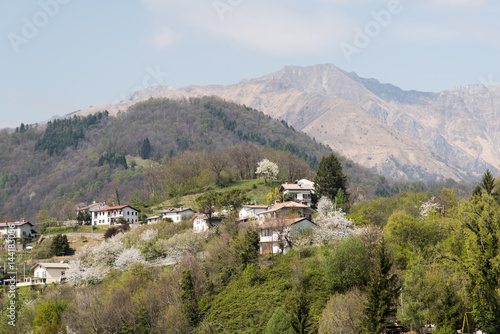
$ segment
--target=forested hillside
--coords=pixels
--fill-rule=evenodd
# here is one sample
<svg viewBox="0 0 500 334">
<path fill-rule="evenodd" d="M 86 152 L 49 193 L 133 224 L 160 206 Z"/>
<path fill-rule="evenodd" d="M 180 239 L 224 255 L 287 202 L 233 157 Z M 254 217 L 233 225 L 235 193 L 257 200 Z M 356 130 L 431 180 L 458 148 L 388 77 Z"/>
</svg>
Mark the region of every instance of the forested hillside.
<svg viewBox="0 0 500 334">
<path fill-rule="evenodd" d="M 124 203 L 139 191 L 142 199 L 148 199 L 155 190 L 147 187 L 147 177 L 152 175 L 156 187 L 160 186 L 162 198 L 179 195 L 172 192 L 173 183 L 169 187 L 164 168 L 175 164 L 166 163 L 182 160 L 184 164 L 195 161 L 200 173 L 204 174 L 205 182 L 199 182 L 190 190 L 189 181 L 184 191 L 195 191 L 212 182 L 212 173 L 207 165 L 211 156 L 218 156 L 215 152 L 229 153 L 233 147 L 233 154 L 222 174 L 224 183 L 237 179 L 255 177 L 254 170 L 244 171 L 239 170 L 237 152 L 244 156 L 254 156 L 254 160 L 264 155 L 288 161 L 303 162 L 309 169 L 303 173 L 310 173 L 317 165 L 322 156 L 331 152 L 329 148 L 296 131 L 284 122 L 274 120 L 258 111 L 212 98 L 203 98 L 186 101 L 150 100 L 136 105 L 114 117 L 109 116 L 106 111 L 85 117 L 78 116 L 52 121 L 42 125 L 21 126 L 13 133 L 4 132 L 0 134 L 0 156 L 2 163 L 0 170 L 0 213 L 12 219 L 26 218 L 33 220 L 40 210 L 47 210 L 50 216 L 62 220 L 74 215 L 75 205 L 96 200 L 106 200 L 117 203 L 116 193 Z M 291 173 L 279 176 L 284 179 L 298 176 Z M 289 166 L 288 171 L 297 170 L 296 166 Z M 213 152 L 210 156 L 202 156 L 208 152 Z"/>
</svg>

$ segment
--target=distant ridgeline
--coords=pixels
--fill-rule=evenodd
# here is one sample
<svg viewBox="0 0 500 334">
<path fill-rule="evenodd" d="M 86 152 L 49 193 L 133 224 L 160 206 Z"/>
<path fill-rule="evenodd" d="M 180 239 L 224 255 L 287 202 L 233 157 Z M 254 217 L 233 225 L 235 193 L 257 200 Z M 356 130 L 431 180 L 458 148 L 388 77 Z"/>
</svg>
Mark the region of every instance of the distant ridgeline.
<svg viewBox="0 0 500 334">
<path fill-rule="evenodd" d="M 84 138 L 84 134 L 87 128 L 99 122 L 103 118 L 107 118 L 109 112 L 105 111 L 84 117 L 76 116 L 66 119 L 58 119 L 48 122 L 47 127 L 42 137 L 37 140 L 35 146 L 35 151 L 45 152 L 51 156 L 54 155 L 60 155 L 67 147 L 77 147 L 78 143 Z M 21 128 L 21 132 L 25 132 L 22 130 L 23 126 L 22 123 Z"/>
</svg>

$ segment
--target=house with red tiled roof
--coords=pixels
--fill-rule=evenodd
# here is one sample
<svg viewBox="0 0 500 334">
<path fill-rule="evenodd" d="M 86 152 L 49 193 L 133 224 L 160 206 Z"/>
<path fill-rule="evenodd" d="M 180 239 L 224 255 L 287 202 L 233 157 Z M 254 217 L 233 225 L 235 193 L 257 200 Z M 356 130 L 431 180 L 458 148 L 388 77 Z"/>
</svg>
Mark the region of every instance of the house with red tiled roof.
<svg viewBox="0 0 500 334">
<path fill-rule="evenodd" d="M 305 217 L 312 220 L 312 216 L 316 211 L 307 205 L 299 203 L 292 201 L 287 202 L 281 203 L 278 202 L 268 207 L 267 210 L 260 212 L 256 215 L 258 220 L 261 222 L 266 220 L 270 220 L 287 217 L 291 214 L 295 214 L 301 217 Z"/>
<path fill-rule="evenodd" d="M 131 224 L 139 222 L 139 211 L 132 207 L 128 205 L 122 205 L 120 206 L 106 207 L 99 210 L 94 211 L 92 215 L 92 225 L 112 225 L 118 223 L 121 217 L 126 221 Z"/>
</svg>

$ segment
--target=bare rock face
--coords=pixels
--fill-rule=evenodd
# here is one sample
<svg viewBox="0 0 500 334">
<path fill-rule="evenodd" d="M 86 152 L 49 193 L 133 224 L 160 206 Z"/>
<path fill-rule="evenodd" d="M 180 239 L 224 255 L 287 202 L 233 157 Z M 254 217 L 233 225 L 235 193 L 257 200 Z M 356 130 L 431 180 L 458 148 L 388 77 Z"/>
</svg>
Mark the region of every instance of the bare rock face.
<svg viewBox="0 0 500 334">
<path fill-rule="evenodd" d="M 305 132 L 319 141 L 330 145 L 333 149 L 380 174 L 413 181 L 446 179 L 469 180 L 480 177 L 488 167 L 495 174 L 500 163 L 500 86 L 475 85 L 455 88 L 438 93 L 411 91 L 404 91 L 393 85 L 381 83 L 375 79 L 360 78 L 354 73 L 348 73 L 332 65 L 326 64 L 307 67 L 287 66 L 275 72 L 259 78 L 244 80 L 237 84 L 224 86 L 192 86 L 175 90 L 168 87 L 148 89 L 136 93 L 120 106 L 121 111 L 131 103 L 152 97 L 184 98 L 207 95 L 216 96 L 257 109 L 273 117 L 285 120 L 296 129 Z"/>
</svg>

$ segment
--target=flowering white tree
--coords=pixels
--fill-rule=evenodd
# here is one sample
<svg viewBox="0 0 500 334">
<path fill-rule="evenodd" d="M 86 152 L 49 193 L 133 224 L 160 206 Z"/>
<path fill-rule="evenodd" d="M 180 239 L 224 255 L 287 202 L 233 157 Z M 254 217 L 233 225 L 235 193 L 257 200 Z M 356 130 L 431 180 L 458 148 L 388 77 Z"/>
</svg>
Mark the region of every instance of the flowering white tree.
<svg viewBox="0 0 500 334">
<path fill-rule="evenodd" d="M 155 246 L 157 250 L 161 253 L 166 254 L 167 257 L 171 258 L 177 262 L 185 255 L 190 255 L 194 256 L 203 250 L 203 246 L 206 238 L 210 232 L 195 233 L 192 229 L 183 233 L 174 235 L 174 236 L 168 239 L 161 239 L 156 242 Z"/>
<path fill-rule="evenodd" d="M 140 250 L 134 247 L 131 248 L 125 249 L 124 249 L 117 257 L 114 264 L 115 268 L 119 269 L 120 270 L 127 270 L 133 263 L 138 262 L 145 264 L 144 256 L 142 254 Z"/>
<path fill-rule="evenodd" d="M 275 179 L 279 173 L 279 169 L 277 164 L 272 162 L 271 161 L 267 159 L 262 159 L 258 164 L 258 166 L 256 170 L 256 174 L 260 175 L 264 178 L 265 182 L 266 183 L 267 183 L 267 179 Z"/>
<path fill-rule="evenodd" d="M 442 209 L 436 201 L 434 196 L 427 201 L 421 204 L 420 208 L 420 216 L 423 220 L 424 219 L 428 216 L 429 212 L 434 212 L 439 209 Z"/>
<path fill-rule="evenodd" d="M 119 255 L 124 251 L 125 247 L 122 242 L 123 234 L 119 234 L 95 246 L 87 244 L 76 252 L 75 257 L 70 261 L 68 270 L 66 271 L 67 281 L 74 285 L 82 285 L 98 283 L 108 274 L 110 267 L 115 261 L 118 255 Z"/>
<path fill-rule="evenodd" d="M 341 210 L 331 211 L 326 214 L 320 213 L 316 218 L 315 222 L 318 226 L 314 230 L 312 235 L 314 242 L 322 244 L 326 244 L 332 240 L 338 240 L 349 237 L 354 235 L 353 225 L 353 221 L 346 217 L 346 213 Z"/>
<path fill-rule="evenodd" d="M 149 229 L 147 230 L 146 230 L 141 234 L 141 238 L 142 240 L 147 242 L 148 241 L 152 241 L 156 238 L 157 234 L 157 230 Z"/>
<path fill-rule="evenodd" d="M 331 200 L 327 197 L 326 196 L 322 196 L 318 202 L 317 206 L 317 210 L 320 215 L 326 215 L 333 210 L 333 204 Z"/>
</svg>

